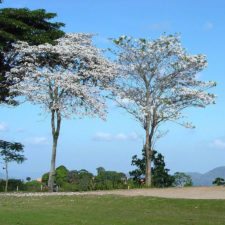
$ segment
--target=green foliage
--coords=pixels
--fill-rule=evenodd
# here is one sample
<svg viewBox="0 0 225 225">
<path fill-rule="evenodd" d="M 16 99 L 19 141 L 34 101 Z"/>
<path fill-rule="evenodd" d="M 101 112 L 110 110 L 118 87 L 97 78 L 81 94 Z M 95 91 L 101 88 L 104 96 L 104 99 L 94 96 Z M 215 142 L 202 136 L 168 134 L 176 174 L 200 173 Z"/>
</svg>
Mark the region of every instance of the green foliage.
<svg viewBox="0 0 225 225">
<path fill-rule="evenodd" d="M 103 167 L 99 167 L 98 169 L 97 167 L 97 175 L 94 180 L 95 185 L 95 189 L 99 190 L 103 190 L 116 189 L 127 188 L 127 179 L 125 174 L 124 173 L 120 173 L 113 171 L 106 171 Z"/>
<path fill-rule="evenodd" d="M 31 45 L 35 45 L 47 43 L 54 43 L 54 40 L 63 36 L 64 32 L 59 29 L 65 24 L 57 22 L 50 21 L 56 17 L 56 13 L 47 13 L 44 9 L 32 10 L 25 8 L 18 9 L 14 8 L 4 8 L 0 10 L 0 51 L 1 49 L 0 58 L 0 103 L 3 103 L 15 105 L 18 103 L 13 99 L 18 93 L 10 93 L 9 88 L 11 84 L 6 80 L 5 73 L 10 70 L 13 66 L 12 59 L 8 60 L 4 58 L 4 52 L 9 52 L 13 43 L 19 40 L 28 42 Z"/>
<path fill-rule="evenodd" d="M 218 186 L 225 185 L 225 180 L 222 178 L 218 177 L 211 183 Z"/>
<path fill-rule="evenodd" d="M 4 8 L 0 10 L 0 24 L 1 28 L 0 35 L 0 48 L 4 49 L 4 48 L 9 46 L 12 43 L 19 40 L 25 41 L 31 44 L 35 45 L 47 43 L 53 43 L 55 39 L 63 36 L 64 32 L 59 29 L 65 24 L 57 22 L 50 22 L 58 15 L 55 13 L 47 13 L 44 9 L 32 10 L 25 8 L 15 9 L 17 8 Z"/>
<path fill-rule="evenodd" d="M 165 168 L 166 166 L 164 160 L 164 158 L 162 154 L 157 152 L 158 151 L 152 151 L 152 156 L 151 161 L 152 159 L 153 167 L 151 168 L 152 176 L 152 185 L 155 187 L 171 187 L 174 180 L 173 176 L 169 175 L 169 169 Z M 141 181 L 145 179 L 145 171 L 146 159 L 145 154 L 145 150 L 143 147 L 142 152 L 142 157 L 140 160 L 135 154 L 132 158 L 132 165 L 137 167 L 137 168 L 129 173 L 132 178 L 136 184 L 136 185 L 140 187 L 143 183 Z"/>
<path fill-rule="evenodd" d="M 49 173 L 46 173 L 42 175 L 42 180 L 41 178 L 42 182 L 43 183 L 46 185 L 48 184 Z"/>
<path fill-rule="evenodd" d="M 26 181 L 30 182 L 31 181 L 31 177 L 26 177 Z"/>
<path fill-rule="evenodd" d="M 79 188 L 77 184 L 71 183 L 65 183 L 60 187 L 59 191 L 74 192 L 81 191 L 83 190 L 79 190 Z"/>
<path fill-rule="evenodd" d="M 37 181 L 33 180 L 33 181 L 26 182 L 24 185 L 24 189 L 27 191 L 32 192 L 34 191 L 35 192 L 41 191 L 41 186 L 44 187 L 42 186 L 43 184 Z"/>
<path fill-rule="evenodd" d="M 21 191 L 25 190 L 25 186 L 22 180 L 18 179 L 9 179 L 8 182 L 8 191 L 17 191 L 17 186 L 18 188 L 18 190 Z M 6 191 L 5 190 L 6 181 L 4 180 L 0 180 L 0 192 Z"/>
<path fill-rule="evenodd" d="M 23 151 L 24 146 L 22 144 L 15 142 L 9 142 L 1 140 L 0 141 L 0 155 L 5 162 L 9 162 L 14 161 L 18 163 L 22 163 L 25 159 L 26 160 L 25 156 L 22 154 L 24 150 Z"/>
<path fill-rule="evenodd" d="M 62 165 L 56 168 L 55 180 L 56 184 L 56 185 L 60 186 L 67 182 L 68 182 L 68 176 L 69 170 L 64 166 Z M 46 173 L 42 175 L 42 182 L 47 185 L 48 184 L 49 174 L 50 173 Z"/>
<path fill-rule="evenodd" d="M 86 191 L 93 190 L 94 185 L 93 182 L 94 175 L 86 170 L 83 169 L 79 171 L 75 170 L 70 171 L 68 175 L 68 180 L 69 184 L 64 184 L 63 188 L 66 188 L 68 191 L 68 188 L 71 188 L 72 190 L 81 191 Z"/>
<path fill-rule="evenodd" d="M 89 171 L 82 169 L 84 170 L 80 170 L 79 173 L 79 180 L 78 187 L 80 191 L 85 191 L 92 190 L 93 188 L 93 181 L 92 183 L 93 177 L 94 177 L 92 173 L 88 172 Z"/>
<path fill-rule="evenodd" d="M 59 186 L 59 190 L 62 191 L 81 191 L 100 190 L 119 189 L 123 188 L 127 188 L 127 179 L 125 174 L 113 171 L 107 171 L 102 167 L 97 168 L 97 176 L 95 176 L 91 173 L 86 170 L 82 169 L 83 170 L 76 170 L 68 171 L 65 166 L 61 166 L 56 169 L 56 185 Z M 48 182 L 48 173 L 45 173 L 42 177 L 42 181 L 46 186 Z"/>
<path fill-rule="evenodd" d="M 169 174 L 169 169 L 166 168 L 166 163 L 165 165 L 164 156 L 160 153 L 155 152 L 157 151 L 153 151 L 153 157 L 152 155 L 154 167 L 152 167 L 152 183 L 154 187 L 160 187 L 158 188 L 168 187 L 172 186 L 172 185 L 174 181 L 174 177 L 170 175 Z"/>
<path fill-rule="evenodd" d="M 69 172 L 67 168 L 64 166 L 62 165 L 57 168 L 56 169 L 56 178 L 55 180 L 56 184 L 60 186 L 64 184 L 63 183 L 67 182 L 68 180 L 68 172 Z"/>
<path fill-rule="evenodd" d="M 193 186 L 192 180 L 190 176 L 184 173 L 180 172 L 176 172 L 174 175 L 174 181 L 173 186 L 180 187 L 184 187 Z"/>
</svg>

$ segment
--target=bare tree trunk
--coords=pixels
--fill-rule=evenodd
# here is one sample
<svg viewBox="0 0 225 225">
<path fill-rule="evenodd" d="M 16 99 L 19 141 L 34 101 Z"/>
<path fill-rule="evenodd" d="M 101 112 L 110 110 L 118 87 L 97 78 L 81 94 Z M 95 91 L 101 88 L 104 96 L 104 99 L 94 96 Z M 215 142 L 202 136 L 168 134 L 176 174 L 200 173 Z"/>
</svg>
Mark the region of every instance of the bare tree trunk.
<svg viewBox="0 0 225 225">
<path fill-rule="evenodd" d="M 8 163 L 9 162 L 5 161 L 5 165 L 6 177 L 5 190 L 6 193 L 8 190 Z"/>
<path fill-rule="evenodd" d="M 146 161 L 145 176 L 145 183 L 146 187 L 151 187 L 151 162 L 150 151 L 149 134 L 149 130 L 150 124 L 149 117 L 146 117 L 146 124 L 145 129 L 146 133 L 145 148 Z"/>
<path fill-rule="evenodd" d="M 61 121 L 61 116 L 60 112 L 56 110 L 52 110 L 51 121 L 52 131 L 53 143 L 52 150 L 51 165 L 49 174 L 48 187 L 51 192 L 54 190 L 55 176 L 55 170 L 56 160 L 57 146 L 60 129 Z M 56 117 L 56 122 L 55 119 L 55 115 Z"/>
</svg>

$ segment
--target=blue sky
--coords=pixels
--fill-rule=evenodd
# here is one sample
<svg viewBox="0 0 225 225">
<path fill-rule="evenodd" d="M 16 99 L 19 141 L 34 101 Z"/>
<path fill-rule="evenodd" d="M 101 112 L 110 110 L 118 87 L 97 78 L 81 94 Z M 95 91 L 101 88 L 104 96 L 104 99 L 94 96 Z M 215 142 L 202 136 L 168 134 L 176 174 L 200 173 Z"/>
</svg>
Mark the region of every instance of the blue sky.
<svg viewBox="0 0 225 225">
<path fill-rule="evenodd" d="M 173 124 L 166 124 L 163 129 L 171 131 L 157 143 L 157 150 L 165 156 L 166 163 L 171 172 L 182 171 L 192 171 L 205 172 L 215 167 L 225 165 L 225 75 L 225 0 L 208 1 L 200 0 L 196 1 L 192 0 L 187 1 L 173 0 L 159 0 L 155 1 L 149 0 L 79 0 L 66 0 L 62 1 L 42 0 L 6 0 L 0 7 L 27 7 L 31 9 L 43 8 L 50 12 L 58 13 L 57 21 L 66 23 L 65 32 L 86 32 L 98 34 L 94 43 L 101 48 L 107 48 L 110 44 L 107 37 L 117 37 L 123 34 L 137 37 L 156 38 L 163 33 L 169 34 L 180 33 L 183 44 L 190 54 L 202 53 L 207 55 L 209 65 L 200 75 L 201 80 L 215 80 L 219 85 L 212 91 L 218 96 L 217 104 L 204 109 L 190 109 L 184 113 L 196 126 L 196 130 L 188 130 Z M 57 165 L 65 164 L 69 169 L 80 169 L 84 168 L 94 172 L 97 167 L 102 166 L 109 170 L 115 170 L 127 172 L 132 168 L 130 164 L 132 155 L 140 154 L 143 143 L 144 132 L 136 121 L 124 111 L 112 105 L 109 109 L 108 118 L 106 122 L 99 119 L 86 118 L 81 120 L 63 120 L 57 158 Z M 6 140 L 19 141 L 25 144 L 25 154 L 28 159 L 23 165 L 11 164 L 10 169 L 10 176 L 15 177 L 24 177 L 29 176 L 33 178 L 40 177 L 42 173 L 49 170 L 51 151 L 51 133 L 49 116 L 43 113 L 39 107 L 27 103 L 15 108 L 1 107 L 0 114 L 0 138 Z M 4 172 L 0 168 L 0 174 Z"/>
</svg>

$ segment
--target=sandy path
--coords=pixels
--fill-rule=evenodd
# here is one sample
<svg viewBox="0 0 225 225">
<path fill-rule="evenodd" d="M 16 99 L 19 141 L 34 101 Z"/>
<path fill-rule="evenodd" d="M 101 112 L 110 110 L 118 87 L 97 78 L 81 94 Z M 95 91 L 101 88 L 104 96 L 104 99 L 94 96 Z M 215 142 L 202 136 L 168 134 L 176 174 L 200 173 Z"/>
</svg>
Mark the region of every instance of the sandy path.
<svg viewBox="0 0 225 225">
<path fill-rule="evenodd" d="M 158 189 L 154 188 L 150 189 L 144 189 L 122 190 L 102 191 L 80 192 L 69 192 L 47 193 L 9 193 L 7 194 L 1 193 L 0 196 L 10 196 L 23 197 L 28 196 L 32 197 L 39 196 L 66 196 L 89 195 L 110 195 L 133 196 L 148 196 L 155 197 L 172 198 L 195 199 L 225 199 L 225 187 L 191 187 L 187 188 L 172 188 Z"/>
</svg>

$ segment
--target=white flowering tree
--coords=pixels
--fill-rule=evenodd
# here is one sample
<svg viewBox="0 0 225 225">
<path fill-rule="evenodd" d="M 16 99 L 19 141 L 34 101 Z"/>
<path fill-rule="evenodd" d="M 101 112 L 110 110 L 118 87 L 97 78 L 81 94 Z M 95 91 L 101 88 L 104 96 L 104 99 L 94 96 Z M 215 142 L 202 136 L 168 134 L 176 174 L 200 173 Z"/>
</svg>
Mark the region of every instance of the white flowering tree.
<svg viewBox="0 0 225 225">
<path fill-rule="evenodd" d="M 177 35 L 172 35 L 168 36 L 163 36 L 155 40 L 135 39 L 125 36 L 121 36 L 120 38 L 113 40 L 117 48 L 112 52 L 116 54 L 120 68 L 120 74 L 115 85 L 114 96 L 119 105 L 124 108 L 140 122 L 145 131 L 146 177 L 146 185 L 151 186 L 151 156 L 155 142 L 162 134 L 159 129 L 160 125 L 168 121 L 173 121 L 187 127 L 192 127 L 191 123 L 186 123 L 183 119 L 182 111 L 189 107 L 204 107 L 214 102 L 215 96 L 207 92 L 208 89 L 215 86 L 215 82 L 208 82 L 200 81 L 197 77 L 198 73 L 204 69 L 207 65 L 206 57 L 203 55 L 191 55 L 183 48 Z"/>
<path fill-rule="evenodd" d="M 17 61 L 16 65 L 8 75 L 8 79 L 12 80 L 16 84 L 11 87 L 11 92 L 19 92 L 28 101 L 32 103 L 41 105 L 45 110 L 51 114 L 51 124 L 53 141 L 52 152 L 51 165 L 48 184 L 50 192 L 53 190 L 55 175 L 55 169 L 56 157 L 58 138 L 60 133 L 61 121 L 63 117 L 70 117 L 74 115 L 78 117 L 82 117 L 86 115 L 93 116 L 99 116 L 104 119 L 105 113 L 105 101 L 101 91 L 106 89 L 116 73 L 116 66 L 103 57 L 99 49 L 92 45 L 92 35 L 86 34 L 68 34 L 57 40 L 55 45 L 46 44 L 35 46 L 31 46 L 24 42 L 19 42 L 15 44 L 12 52 L 7 55 L 7 57 L 12 57 Z"/>
</svg>

